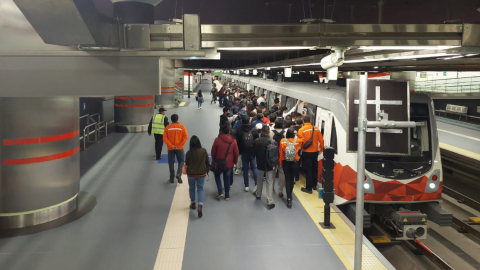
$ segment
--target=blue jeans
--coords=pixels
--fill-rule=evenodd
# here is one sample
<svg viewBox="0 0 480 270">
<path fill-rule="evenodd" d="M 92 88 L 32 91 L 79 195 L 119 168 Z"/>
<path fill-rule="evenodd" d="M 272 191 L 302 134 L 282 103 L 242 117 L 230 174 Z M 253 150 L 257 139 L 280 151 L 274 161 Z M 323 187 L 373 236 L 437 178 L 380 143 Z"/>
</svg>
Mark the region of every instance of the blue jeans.
<svg viewBox="0 0 480 270">
<path fill-rule="evenodd" d="M 199 205 L 203 205 L 204 196 L 204 192 L 205 176 L 201 177 L 194 177 L 188 176 L 189 190 L 191 202 L 194 203 L 195 201 L 195 191 L 197 191 L 198 195 L 198 203 Z"/>
<path fill-rule="evenodd" d="M 198 101 L 198 108 L 201 108 L 202 104 L 202 102 L 203 98 L 199 98 Z"/>
<path fill-rule="evenodd" d="M 215 174 L 215 181 L 217 186 L 218 192 L 218 194 L 222 194 L 223 192 L 222 182 L 221 181 L 220 177 L 223 173 L 223 177 L 225 189 L 225 198 L 227 198 L 229 197 L 229 193 L 231 181 L 231 176 L 233 172 L 233 168 L 229 169 L 228 168 L 225 172 L 217 174 Z"/>
<path fill-rule="evenodd" d="M 242 157 L 243 171 L 244 181 L 245 187 L 249 187 L 249 179 L 248 172 L 250 168 L 252 170 L 254 179 L 255 185 L 257 185 L 257 180 L 258 172 L 256 164 L 256 160 L 254 156 L 250 154 L 246 153 L 242 153 L 241 156 Z"/>
</svg>

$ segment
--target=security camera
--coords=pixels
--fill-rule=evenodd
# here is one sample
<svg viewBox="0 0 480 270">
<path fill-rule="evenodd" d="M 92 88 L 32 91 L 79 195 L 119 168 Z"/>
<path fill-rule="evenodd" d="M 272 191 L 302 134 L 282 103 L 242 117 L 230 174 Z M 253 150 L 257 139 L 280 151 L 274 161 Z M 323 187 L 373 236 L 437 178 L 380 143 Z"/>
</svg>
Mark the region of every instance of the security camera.
<svg viewBox="0 0 480 270">
<path fill-rule="evenodd" d="M 344 52 L 350 48 L 333 48 L 334 52 L 327 56 L 323 58 L 322 59 L 320 64 L 323 69 L 327 70 L 334 67 L 338 67 L 342 65 L 344 60 Z"/>
</svg>

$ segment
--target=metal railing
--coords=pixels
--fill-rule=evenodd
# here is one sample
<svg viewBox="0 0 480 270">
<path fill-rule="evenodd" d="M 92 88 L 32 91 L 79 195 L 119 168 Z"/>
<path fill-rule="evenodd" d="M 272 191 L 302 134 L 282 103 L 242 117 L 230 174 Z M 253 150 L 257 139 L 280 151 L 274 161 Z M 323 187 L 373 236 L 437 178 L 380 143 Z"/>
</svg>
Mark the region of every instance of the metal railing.
<svg viewBox="0 0 480 270">
<path fill-rule="evenodd" d="M 114 121 L 109 122 L 105 121 L 107 120 L 101 121 L 101 117 L 99 113 L 96 113 L 96 114 L 89 115 L 91 114 L 84 115 L 79 117 L 79 121 L 80 120 L 86 117 L 87 121 L 86 125 L 83 130 L 83 135 L 78 139 L 83 140 L 83 150 L 86 150 L 86 146 L 87 142 L 92 142 L 90 139 L 90 135 L 94 134 L 94 139 L 95 137 L 94 143 L 98 142 L 99 138 L 100 137 L 102 133 L 102 129 L 104 129 L 103 133 L 105 137 L 108 136 L 108 125 L 114 122 Z M 97 122 L 93 117 L 98 116 L 97 117 Z M 95 128 L 91 131 L 92 127 L 94 127 Z M 92 123 L 89 122 L 91 121 Z"/>
<path fill-rule="evenodd" d="M 414 88 L 416 92 L 437 93 L 450 94 L 473 93 L 480 93 L 480 76 L 475 77 L 459 78 L 443 79 L 433 80 L 419 81 L 415 81 Z"/>
<path fill-rule="evenodd" d="M 184 96 L 184 89 L 177 86 L 175 86 L 175 90 L 174 88 L 175 94 L 174 99 L 177 101 L 182 101 Z"/>
</svg>

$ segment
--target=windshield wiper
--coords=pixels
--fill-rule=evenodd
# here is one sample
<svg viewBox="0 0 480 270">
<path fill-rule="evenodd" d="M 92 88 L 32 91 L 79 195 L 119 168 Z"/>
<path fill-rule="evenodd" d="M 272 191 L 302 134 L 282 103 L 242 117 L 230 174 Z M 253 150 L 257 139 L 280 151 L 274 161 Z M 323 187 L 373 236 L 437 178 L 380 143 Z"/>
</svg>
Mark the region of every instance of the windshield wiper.
<svg viewBox="0 0 480 270">
<path fill-rule="evenodd" d="M 388 163 L 403 169 L 409 172 L 417 175 L 421 175 L 422 173 L 420 172 L 411 170 L 403 166 L 398 164 L 398 162 L 394 161 L 388 160 L 377 158 L 368 157 L 365 159 L 370 160 L 378 161 Z"/>
</svg>

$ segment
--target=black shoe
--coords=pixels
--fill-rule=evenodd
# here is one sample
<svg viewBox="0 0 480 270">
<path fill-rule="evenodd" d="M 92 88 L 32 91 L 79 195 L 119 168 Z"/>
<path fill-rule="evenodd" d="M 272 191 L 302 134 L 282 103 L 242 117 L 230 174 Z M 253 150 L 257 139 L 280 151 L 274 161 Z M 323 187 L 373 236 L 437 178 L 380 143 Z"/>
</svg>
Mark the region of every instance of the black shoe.
<svg viewBox="0 0 480 270">
<path fill-rule="evenodd" d="M 275 204 L 269 204 L 268 206 L 267 204 L 267 209 L 270 210 L 274 208 L 275 208 Z"/>
<path fill-rule="evenodd" d="M 172 178 L 168 181 L 171 183 L 174 183 L 174 180 Z"/>
<path fill-rule="evenodd" d="M 310 194 L 312 194 L 312 190 L 308 190 L 306 187 L 302 187 L 301 190 L 303 192 Z"/>
<path fill-rule="evenodd" d="M 288 208 L 292 208 L 292 200 L 290 199 L 291 200 L 287 200 L 287 206 Z"/>
<path fill-rule="evenodd" d="M 183 179 L 182 181 L 181 176 L 177 175 L 176 178 L 179 184 L 182 184 L 183 183 Z"/>
<path fill-rule="evenodd" d="M 158 158 L 158 156 L 156 159 L 157 161 L 161 159 L 162 158 Z"/>
<path fill-rule="evenodd" d="M 257 201 L 258 200 L 261 200 L 261 196 L 259 197 L 260 196 L 256 196 Z"/>
<path fill-rule="evenodd" d="M 198 218 L 201 218 L 203 215 L 203 211 L 202 213 L 203 207 L 203 205 L 198 205 L 198 210 L 197 208 L 198 214 Z"/>
</svg>

